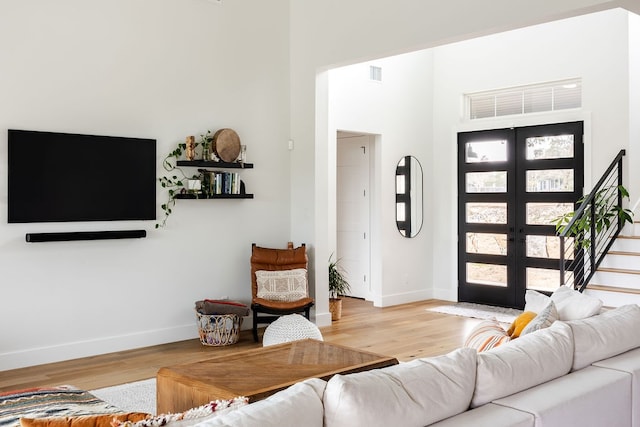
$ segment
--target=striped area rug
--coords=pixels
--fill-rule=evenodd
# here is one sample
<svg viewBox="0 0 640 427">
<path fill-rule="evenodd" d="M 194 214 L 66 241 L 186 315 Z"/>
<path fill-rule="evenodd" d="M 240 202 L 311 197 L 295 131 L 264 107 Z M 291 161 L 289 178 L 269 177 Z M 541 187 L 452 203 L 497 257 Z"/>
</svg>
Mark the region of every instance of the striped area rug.
<svg viewBox="0 0 640 427">
<path fill-rule="evenodd" d="M 72 386 L 56 386 L 58 387 L 35 388 L 17 391 L 5 392 L 0 392 L 0 427 L 20 427 L 20 417 L 36 418 L 118 413 L 122 411 L 118 408 L 102 400 L 86 391 L 80 390 Z"/>
</svg>

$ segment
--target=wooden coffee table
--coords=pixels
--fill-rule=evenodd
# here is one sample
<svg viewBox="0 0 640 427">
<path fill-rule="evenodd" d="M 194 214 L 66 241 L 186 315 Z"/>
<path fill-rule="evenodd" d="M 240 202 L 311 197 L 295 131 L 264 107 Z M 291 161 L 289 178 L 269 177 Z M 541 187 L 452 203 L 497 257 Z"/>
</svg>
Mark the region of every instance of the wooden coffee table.
<svg viewBox="0 0 640 427">
<path fill-rule="evenodd" d="M 181 412 L 217 399 L 228 399 L 238 396 L 248 397 L 250 401 L 260 400 L 299 381 L 315 377 L 327 380 L 334 375 L 357 372 L 398 364 L 397 359 L 338 345 L 310 339 L 298 341 L 261 348 L 218 357 L 203 361 L 161 368 L 157 375 L 157 413 Z"/>
</svg>

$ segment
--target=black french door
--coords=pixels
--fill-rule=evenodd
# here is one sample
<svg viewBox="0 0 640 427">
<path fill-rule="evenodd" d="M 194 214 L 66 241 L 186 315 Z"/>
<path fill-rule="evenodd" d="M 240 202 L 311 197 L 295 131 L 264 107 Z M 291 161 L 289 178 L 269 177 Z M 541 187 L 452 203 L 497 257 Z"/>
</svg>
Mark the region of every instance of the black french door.
<svg viewBox="0 0 640 427">
<path fill-rule="evenodd" d="M 575 209 L 575 201 L 582 196 L 584 178 L 583 122 L 558 124 L 458 133 L 458 295 L 459 301 L 523 308 L 526 289 L 551 292 L 559 286 L 559 243 L 552 220 Z"/>
</svg>

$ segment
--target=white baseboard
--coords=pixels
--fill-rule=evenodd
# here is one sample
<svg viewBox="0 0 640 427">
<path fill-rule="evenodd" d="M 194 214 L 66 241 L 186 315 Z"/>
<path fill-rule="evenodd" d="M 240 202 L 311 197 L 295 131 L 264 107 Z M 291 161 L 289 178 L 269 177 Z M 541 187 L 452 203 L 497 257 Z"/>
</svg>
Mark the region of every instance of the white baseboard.
<svg viewBox="0 0 640 427">
<path fill-rule="evenodd" d="M 454 302 L 458 302 L 458 292 L 457 288 L 453 289 L 435 288 L 433 291 L 433 298 L 435 299 Z"/>
<path fill-rule="evenodd" d="M 196 326 L 191 322 L 190 324 L 171 328 L 148 331 L 132 334 L 94 339 L 85 341 L 69 343 L 46 347 L 40 347 L 12 352 L 0 353 L 0 371 L 20 368 L 75 359 L 80 358 L 162 344 L 197 338 L 198 334 Z"/>
<path fill-rule="evenodd" d="M 379 305 L 376 305 L 374 300 L 374 305 L 382 307 L 385 307 L 414 302 L 421 301 L 433 298 L 433 293 L 430 289 L 410 292 L 387 295 L 382 296 L 379 302 Z"/>
<path fill-rule="evenodd" d="M 331 313 L 329 312 L 325 312 L 327 313 L 315 313 L 315 318 L 311 320 L 313 320 L 315 324 L 319 327 L 328 326 L 332 324 Z"/>
</svg>

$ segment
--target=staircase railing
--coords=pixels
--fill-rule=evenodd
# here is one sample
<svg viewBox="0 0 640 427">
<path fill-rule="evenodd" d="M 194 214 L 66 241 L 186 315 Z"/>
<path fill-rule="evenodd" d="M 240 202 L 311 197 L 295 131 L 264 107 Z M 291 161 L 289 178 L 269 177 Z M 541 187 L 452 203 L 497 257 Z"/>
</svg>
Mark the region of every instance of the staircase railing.
<svg viewBox="0 0 640 427">
<path fill-rule="evenodd" d="M 625 222 L 630 220 L 629 211 L 622 208 L 623 197 L 629 197 L 622 185 L 622 159 L 625 154 L 625 150 L 621 150 L 588 196 L 583 197 L 583 201 L 568 223 L 560 228 L 559 236 L 560 240 L 560 284 L 570 286 L 582 292 L 592 278 L 604 257 L 619 234 Z"/>
</svg>

